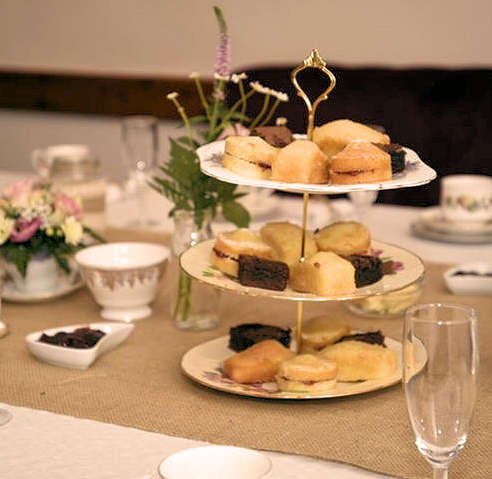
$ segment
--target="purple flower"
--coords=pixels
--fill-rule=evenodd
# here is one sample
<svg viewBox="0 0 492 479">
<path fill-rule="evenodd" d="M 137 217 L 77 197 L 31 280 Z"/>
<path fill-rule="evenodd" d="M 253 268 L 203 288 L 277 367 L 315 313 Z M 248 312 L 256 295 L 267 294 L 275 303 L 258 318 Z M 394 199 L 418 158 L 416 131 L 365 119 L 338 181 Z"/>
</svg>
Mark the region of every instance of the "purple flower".
<svg viewBox="0 0 492 479">
<path fill-rule="evenodd" d="M 220 31 L 219 42 L 216 50 L 215 67 L 215 72 L 222 76 L 230 76 L 231 51 L 231 43 L 230 38 L 227 32 L 227 26 L 221 10 L 219 7 L 214 7 L 214 9 L 219 26 Z"/>
<path fill-rule="evenodd" d="M 29 221 L 23 218 L 18 218 L 15 222 L 10 236 L 10 240 L 15 243 L 21 243 L 26 241 L 30 239 L 36 232 L 42 224 L 42 218 L 35 218 Z"/>
</svg>

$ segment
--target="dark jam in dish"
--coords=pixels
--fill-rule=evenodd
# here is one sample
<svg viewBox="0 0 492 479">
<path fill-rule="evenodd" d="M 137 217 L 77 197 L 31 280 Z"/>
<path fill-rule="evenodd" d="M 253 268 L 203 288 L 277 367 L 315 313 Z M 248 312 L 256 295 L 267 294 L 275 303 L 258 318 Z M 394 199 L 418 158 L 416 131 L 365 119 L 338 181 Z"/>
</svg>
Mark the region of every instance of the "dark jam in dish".
<svg viewBox="0 0 492 479">
<path fill-rule="evenodd" d="M 492 277 L 492 271 L 483 273 L 475 271 L 464 271 L 460 270 L 453 273 L 452 276 L 469 276 L 488 277 Z"/>
<path fill-rule="evenodd" d="M 54 345 L 71 348 L 80 349 L 86 349 L 91 348 L 97 344 L 97 343 L 106 333 L 100 330 L 84 327 L 76 329 L 72 332 L 67 332 L 61 331 L 51 336 L 44 333 L 41 336 L 38 341 Z"/>
</svg>

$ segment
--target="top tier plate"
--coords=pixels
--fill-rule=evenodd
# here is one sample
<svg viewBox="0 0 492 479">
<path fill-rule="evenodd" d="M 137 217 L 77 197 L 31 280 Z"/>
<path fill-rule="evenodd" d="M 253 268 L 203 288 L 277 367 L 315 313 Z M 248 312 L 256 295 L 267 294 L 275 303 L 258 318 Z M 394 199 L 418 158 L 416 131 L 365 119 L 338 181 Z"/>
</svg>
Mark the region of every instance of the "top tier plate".
<svg viewBox="0 0 492 479">
<path fill-rule="evenodd" d="M 424 185 L 436 178 L 436 172 L 422 161 L 414 151 L 408 148 L 403 148 L 406 152 L 406 166 L 404 172 L 392 176 L 392 180 L 382 182 L 346 185 L 289 183 L 276 181 L 255 179 L 242 176 L 222 166 L 222 157 L 224 153 L 225 141 L 216 141 L 203 146 L 197 149 L 201 169 L 205 174 L 225 182 L 240 185 L 269 188 L 291 192 L 321 194 L 337 194 L 355 191 L 394 189 Z"/>
</svg>

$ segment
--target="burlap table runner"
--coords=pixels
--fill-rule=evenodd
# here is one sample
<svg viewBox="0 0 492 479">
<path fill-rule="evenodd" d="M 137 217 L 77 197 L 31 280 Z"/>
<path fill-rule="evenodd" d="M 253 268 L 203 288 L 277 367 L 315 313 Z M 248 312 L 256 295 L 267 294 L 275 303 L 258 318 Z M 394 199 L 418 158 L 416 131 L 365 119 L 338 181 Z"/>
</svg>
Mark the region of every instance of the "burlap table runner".
<svg viewBox="0 0 492 479">
<path fill-rule="evenodd" d="M 0 342 L 0 401 L 12 404 L 178 436 L 217 443 L 309 455 L 353 464 L 376 471 L 406 478 L 430 477 L 430 467 L 416 450 L 408 420 L 404 398 L 400 385 L 368 394 L 338 399 L 297 401 L 256 399 L 231 395 L 203 387 L 186 378 L 180 371 L 181 356 L 192 347 L 226 333 L 231 325 L 250 320 L 294 326 L 296 309 L 294 304 L 286 301 L 261 300 L 225 294 L 221 303 L 221 323 L 217 330 L 205 332 L 183 332 L 176 329 L 169 319 L 165 283 L 154 305 L 154 313 L 150 318 L 140 321 L 129 339 L 115 350 L 101 357 L 86 371 L 76 371 L 47 365 L 30 356 L 24 344 L 25 335 L 38 329 L 100 320 L 98 307 L 87 290 L 83 289 L 62 299 L 46 303 L 28 305 L 4 303 L 4 316 L 12 332 Z M 492 299 L 484 296 L 453 296 L 446 291 L 442 277 L 443 265 L 427 264 L 426 283 L 422 302 L 457 302 L 473 306 L 479 310 L 481 359 L 480 388 L 472 431 L 465 449 L 452 465 L 453 478 L 492 478 L 492 467 L 488 454 L 492 438 L 492 361 L 488 346 L 492 339 Z M 402 319 L 373 320 L 353 317 L 337 302 L 307 305 L 306 317 L 323 312 L 332 312 L 346 317 L 355 328 L 380 328 L 389 336 L 400 339 Z M 164 241 L 162 236 L 110 232 L 110 239 L 144 239 Z"/>
</svg>

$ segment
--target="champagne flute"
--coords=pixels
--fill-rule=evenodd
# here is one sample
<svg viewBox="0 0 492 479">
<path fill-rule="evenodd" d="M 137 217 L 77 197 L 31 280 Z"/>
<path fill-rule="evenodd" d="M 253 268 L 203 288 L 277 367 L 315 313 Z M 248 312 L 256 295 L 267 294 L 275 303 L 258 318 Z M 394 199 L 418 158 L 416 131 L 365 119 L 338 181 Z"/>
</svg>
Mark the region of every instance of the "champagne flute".
<svg viewBox="0 0 492 479">
<path fill-rule="evenodd" d="M 159 147 L 158 126 L 158 119 L 152 116 L 139 115 L 124 117 L 121 125 L 122 155 L 123 161 L 128 173 L 129 179 L 134 188 L 137 205 L 137 213 L 136 226 L 147 226 L 153 224 L 148 218 L 148 209 L 145 199 L 148 188 L 147 184 L 150 175 L 158 162 Z"/>
<path fill-rule="evenodd" d="M 4 274 L 2 270 L 2 266 L 0 264 L 0 338 L 7 334 L 7 327 L 3 321 L 1 320 L 2 316 L 2 300 L 3 280 Z M 0 426 L 7 424 L 12 418 L 12 414 L 7 410 L 3 408 L 0 408 Z"/>
<path fill-rule="evenodd" d="M 477 315 L 474 309 L 467 306 L 437 303 L 416 305 L 407 310 L 405 320 L 403 342 L 403 384 L 410 421 L 416 438 L 415 443 L 419 451 L 432 466 L 434 471 L 434 479 L 447 479 L 449 464 L 463 448 L 466 442 L 476 398 L 479 355 L 478 348 Z"/>
</svg>

